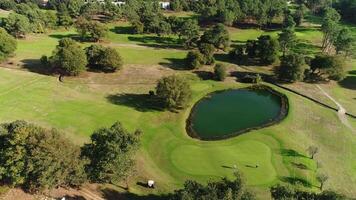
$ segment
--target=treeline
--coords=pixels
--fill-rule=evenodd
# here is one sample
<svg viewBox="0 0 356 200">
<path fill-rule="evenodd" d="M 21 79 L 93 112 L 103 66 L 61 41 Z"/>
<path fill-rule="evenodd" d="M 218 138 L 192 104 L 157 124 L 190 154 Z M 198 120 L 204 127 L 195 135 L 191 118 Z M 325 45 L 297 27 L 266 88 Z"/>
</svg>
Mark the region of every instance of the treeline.
<svg viewBox="0 0 356 200">
<path fill-rule="evenodd" d="M 131 173 L 134 168 L 134 155 L 139 145 L 141 132 L 138 130 L 132 133 L 123 128 L 121 124 L 117 122 L 108 128 L 102 128 L 97 130 L 92 134 L 90 142 L 81 147 L 74 144 L 55 129 L 46 129 L 24 121 L 15 121 L 10 123 L 0 124 L 0 180 L 6 184 L 15 187 L 21 187 L 28 191 L 33 192 L 41 191 L 58 187 L 77 187 L 86 182 L 107 183 L 117 183 L 130 177 Z"/>
<path fill-rule="evenodd" d="M 334 3 L 334 7 L 338 10 L 341 15 L 343 19 L 343 20 L 356 24 L 356 19 L 355 15 L 356 11 L 356 0 L 339 0 Z"/>
</svg>

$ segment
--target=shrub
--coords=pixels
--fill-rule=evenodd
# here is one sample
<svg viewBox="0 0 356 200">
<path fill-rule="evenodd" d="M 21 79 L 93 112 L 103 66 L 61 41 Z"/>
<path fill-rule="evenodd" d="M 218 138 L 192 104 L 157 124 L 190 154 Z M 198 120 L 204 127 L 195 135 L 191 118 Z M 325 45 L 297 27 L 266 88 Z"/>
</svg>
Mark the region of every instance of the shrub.
<svg viewBox="0 0 356 200">
<path fill-rule="evenodd" d="M 220 81 L 224 81 L 227 75 L 226 70 L 226 66 L 223 64 L 216 64 L 214 68 L 214 73 L 216 80 Z"/>
<path fill-rule="evenodd" d="M 165 107 L 171 109 L 178 109 L 185 108 L 191 98 L 192 92 L 190 88 L 189 84 L 186 80 L 181 77 L 173 75 L 172 76 L 164 77 L 158 81 L 158 83 L 156 87 L 156 93 L 158 97 L 162 100 L 164 108 Z"/>
<path fill-rule="evenodd" d="M 99 45 L 92 45 L 90 46 L 85 49 L 89 67 L 104 71 L 111 72 L 121 69 L 121 68 L 123 64 L 122 59 L 118 52 L 114 49 L 110 47 L 106 47 Z"/>
<path fill-rule="evenodd" d="M 281 58 L 281 62 L 280 66 L 276 68 L 276 75 L 277 73 L 279 79 L 288 81 L 292 82 L 299 81 L 303 80 L 306 68 L 305 61 L 303 56 L 298 54 L 291 54 L 285 56 Z"/>
<path fill-rule="evenodd" d="M 206 43 L 200 43 L 199 46 L 199 50 L 200 52 L 203 56 L 204 64 L 210 65 L 214 63 L 215 62 L 214 55 L 215 49 L 214 45 Z"/>
<path fill-rule="evenodd" d="M 188 69 L 196 69 L 200 67 L 201 67 L 204 62 L 204 58 L 203 54 L 202 54 L 198 51 L 189 51 L 185 59 L 186 63 Z"/>
<path fill-rule="evenodd" d="M 85 51 L 73 40 L 68 38 L 64 38 L 59 41 L 59 43 L 53 53 L 53 55 L 50 59 L 50 60 L 52 67 L 60 69 L 63 73 L 70 75 L 78 75 L 82 72 L 85 71 L 87 63 L 87 59 L 85 53 Z"/>
</svg>

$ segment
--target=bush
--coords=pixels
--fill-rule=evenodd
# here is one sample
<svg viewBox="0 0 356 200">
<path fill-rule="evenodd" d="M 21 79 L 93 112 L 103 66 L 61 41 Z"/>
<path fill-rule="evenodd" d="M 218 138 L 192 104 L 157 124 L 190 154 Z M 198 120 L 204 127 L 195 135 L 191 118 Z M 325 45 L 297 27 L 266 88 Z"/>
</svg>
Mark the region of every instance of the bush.
<svg viewBox="0 0 356 200">
<path fill-rule="evenodd" d="M 304 78 L 304 76 L 306 68 L 305 61 L 303 56 L 298 54 L 292 54 L 282 57 L 280 66 L 276 68 L 276 75 L 277 73 L 279 79 L 289 81 L 289 82 L 302 81 Z"/>
<path fill-rule="evenodd" d="M 325 55 L 321 54 L 323 55 L 318 55 L 313 59 L 311 61 L 310 65 L 312 73 L 321 79 L 330 79 L 334 80 L 339 81 L 345 78 L 345 72 L 344 67 L 345 69 L 345 62 L 343 57 L 337 56 Z"/>
<path fill-rule="evenodd" d="M 17 44 L 16 40 L 10 35 L 2 28 L 0 28 L 0 62 L 4 60 L 9 56 L 14 53 L 15 49 L 16 51 Z"/>
<path fill-rule="evenodd" d="M 59 43 L 53 53 L 53 55 L 50 59 L 51 64 L 53 68 L 57 68 L 61 70 L 63 74 L 74 75 L 78 75 L 86 69 L 87 61 L 86 55 L 84 50 L 73 40 L 68 38 L 64 38 L 59 41 Z"/>
<path fill-rule="evenodd" d="M 173 75 L 172 76 L 164 77 L 158 81 L 158 83 L 156 87 L 156 92 L 157 96 L 161 99 L 165 108 L 174 109 L 178 109 L 185 108 L 188 104 L 188 103 L 191 98 L 192 92 L 190 88 L 189 84 L 186 80 L 181 77 L 180 77 Z"/>
<path fill-rule="evenodd" d="M 226 66 L 223 64 L 216 64 L 214 68 L 214 73 L 216 80 L 220 81 L 224 81 L 227 75 L 226 70 Z"/>
<path fill-rule="evenodd" d="M 90 46 L 85 49 L 89 67 L 103 71 L 109 72 L 113 72 L 122 68 L 123 62 L 121 57 L 118 52 L 114 49 L 110 47 L 106 47 L 99 45 L 92 45 Z"/>
<path fill-rule="evenodd" d="M 26 16 L 15 13 L 11 13 L 8 17 L 3 20 L 4 24 L 4 27 L 7 31 L 9 33 L 15 37 L 18 38 L 22 38 L 26 36 L 26 34 L 30 33 L 32 28 L 30 23 L 27 17 Z"/>
<path fill-rule="evenodd" d="M 203 54 L 202 54 L 198 51 L 189 51 L 185 59 L 186 63 L 188 69 L 196 69 L 202 66 L 203 63 L 204 65 L 204 58 Z"/>
<path fill-rule="evenodd" d="M 203 56 L 204 64 L 210 65 L 214 63 L 215 61 L 214 55 L 215 49 L 214 45 L 206 43 L 200 43 L 199 46 L 199 50 L 200 52 Z"/>
<path fill-rule="evenodd" d="M 7 10 L 11 10 L 15 8 L 16 6 L 16 5 L 15 1 L 11 0 L 1 0 L 0 3 L 0 9 Z"/>
<path fill-rule="evenodd" d="M 98 41 L 105 36 L 107 32 L 107 28 L 102 23 L 94 21 L 91 21 L 81 17 L 77 20 L 75 25 L 77 30 L 80 35 L 83 41 L 87 39 L 94 42 Z"/>
</svg>

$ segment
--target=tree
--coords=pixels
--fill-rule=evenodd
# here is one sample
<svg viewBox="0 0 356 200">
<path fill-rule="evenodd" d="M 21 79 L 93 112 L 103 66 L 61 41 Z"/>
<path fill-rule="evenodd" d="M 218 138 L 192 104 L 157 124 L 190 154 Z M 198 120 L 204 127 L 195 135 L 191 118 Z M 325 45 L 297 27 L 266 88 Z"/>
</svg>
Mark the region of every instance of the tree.
<svg viewBox="0 0 356 200">
<path fill-rule="evenodd" d="M 11 34 L 15 37 L 17 38 L 21 38 L 27 36 L 25 35 L 31 32 L 31 26 L 29 21 L 27 17 L 26 16 L 15 13 L 10 13 L 8 17 L 4 19 L 4 28 Z"/>
<path fill-rule="evenodd" d="M 328 176 L 324 174 L 318 174 L 316 178 L 317 178 L 317 179 L 320 183 L 320 189 L 322 192 L 323 188 L 323 187 L 325 183 L 328 179 Z"/>
<path fill-rule="evenodd" d="M 338 81 L 342 80 L 345 76 L 345 72 L 344 67 L 345 69 L 345 63 L 344 59 L 338 56 L 333 56 L 323 54 L 315 56 L 315 58 L 311 60 L 310 66 L 311 68 L 311 72 L 319 78 L 324 79 L 329 79 Z"/>
<path fill-rule="evenodd" d="M 324 53 L 326 52 L 330 52 L 336 39 L 338 35 L 340 30 L 340 26 L 338 24 L 340 17 L 339 13 L 334 9 L 332 8 L 327 8 L 325 11 L 322 25 L 321 29 L 323 33 L 322 49 Z"/>
<path fill-rule="evenodd" d="M 7 10 L 11 10 L 15 8 L 16 6 L 16 5 L 15 1 L 11 0 L 2 0 L 0 3 L 0 9 Z"/>
<path fill-rule="evenodd" d="M 295 197 L 295 192 L 293 188 L 288 185 L 289 186 L 283 186 L 278 184 L 270 188 L 270 192 L 273 199 L 276 200 L 282 200 L 293 199 L 294 195 Z"/>
<path fill-rule="evenodd" d="M 78 75 L 83 71 L 86 69 L 87 61 L 86 55 L 84 50 L 73 40 L 68 38 L 64 38 L 59 41 L 59 43 L 53 53 L 53 55 L 50 59 L 50 60 L 52 67 L 57 68 L 61 70 L 66 74 L 71 75 Z"/>
<path fill-rule="evenodd" d="M 214 45 L 216 49 L 221 49 L 225 50 L 229 47 L 230 43 L 230 38 L 228 30 L 227 30 L 223 24 L 217 24 L 212 28 L 205 31 L 201 38 L 201 42 L 204 43 L 209 43 Z"/>
<path fill-rule="evenodd" d="M 296 37 L 295 33 L 293 29 L 283 29 L 281 33 L 278 34 L 278 39 L 279 45 L 282 51 L 284 57 L 286 53 L 287 53 L 295 46 L 297 38 Z"/>
<path fill-rule="evenodd" d="M 203 63 L 204 65 L 204 55 L 202 54 L 198 51 L 189 51 L 185 59 L 186 65 L 188 69 L 196 69 L 202 66 Z"/>
<path fill-rule="evenodd" d="M 293 15 L 287 14 L 286 13 L 284 19 L 283 24 L 283 28 L 286 29 L 294 29 L 296 25 L 296 24 L 292 16 Z"/>
<path fill-rule="evenodd" d="M 355 15 L 356 11 L 356 1 L 354 0 L 339 0 L 341 1 L 333 2 L 333 6 L 338 10 L 339 10 L 341 15 L 343 19 L 352 23 L 356 24 L 356 19 L 354 15 Z"/>
<path fill-rule="evenodd" d="M 59 4 L 59 6 L 57 10 L 57 13 L 58 25 L 65 27 L 66 29 L 70 27 L 73 23 L 73 20 L 70 15 L 68 11 L 68 10 L 64 4 Z"/>
<path fill-rule="evenodd" d="M 99 22 L 94 21 L 90 21 L 82 17 L 80 19 L 79 17 L 75 24 L 77 31 L 82 39 L 83 40 L 89 39 L 90 40 L 96 42 L 98 41 L 106 35 L 107 30 L 105 26 Z"/>
<path fill-rule="evenodd" d="M 135 164 L 134 160 L 134 156 L 139 146 L 140 142 L 141 131 L 137 130 L 131 133 L 124 129 L 121 123 L 116 122 L 109 128 L 102 128 L 95 131 L 91 136 L 91 142 L 82 146 L 82 156 L 88 159 L 89 163 L 84 167 L 91 181 L 101 183 L 117 183 L 122 180 L 125 180 L 133 170 Z"/>
<path fill-rule="evenodd" d="M 224 81 L 227 75 L 226 68 L 227 67 L 223 64 L 219 64 L 221 63 L 217 64 L 216 64 L 214 68 L 214 73 L 216 80 L 220 81 Z"/>
<path fill-rule="evenodd" d="M 17 42 L 16 41 L 12 36 L 7 33 L 5 29 L 1 28 L 0 29 L 0 62 L 4 60 L 9 56 L 15 52 L 17 46 Z"/>
<path fill-rule="evenodd" d="M 272 64 L 277 59 L 278 49 L 278 45 L 279 47 L 278 41 L 272 38 L 271 36 L 267 35 L 263 35 L 258 38 L 257 45 L 258 58 L 259 58 L 261 63 L 264 64 Z"/>
<path fill-rule="evenodd" d="M 300 26 L 302 24 L 306 10 L 305 6 L 304 4 L 300 4 L 297 9 L 293 15 L 293 19 L 296 24 L 296 26 Z"/>
<path fill-rule="evenodd" d="M 159 80 L 157 85 L 156 88 L 156 92 L 157 96 L 161 99 L 164 106 L 165 107 L 171 109 L 178 109 L 185 108 L 188 104 L 191 98 L 192 92 L 190 88 L 189 83 L 183 78 L 175 75 L 171 75 L 171 76 L 164 77 Z"/>
<path fill-rule="evenodd" d="M 279 67 L 277 67 L 276 74 L 277 74 L 279 79 L 284 80 L 291 81 L 289 82 L 301 81 L 304 79 L 304 75 L 306 68 L 305 61 L 303 56 L 298 54 L 290 54 L 281 58 L 281 63 Z"/>
<path fill-rule="evenodd" d="M 317 154 L 319 150 L 318 147 L 314 146 L 309 146 L 307 150 L 309 154 L 311 159 L 313 159 L 316 154 Z"/>
<path fill-rule="evenodd" d="M 348 28 L 343 28 L 338 34 L 338 35 L 335 41 L 336 53 L 339 54 L 342 52 L 344 52 L 345 56 L 347 56 L 351 54 L 353 46 L 354 39 L 351 32 Z"/>
<path fill-rule="evenodd" d="M 90 46 L 85 49 L 88 62 L 89 66 L 90 67 L 104 71 L 113 72 L 122 68 L 123 62 L 121 57 L 118 52 L 114 49 L 110 47 L 106 47 L 99 45 L 92 45 Z"/>
<path fill-rule="evenodd" d="M 1 134 L 0 135 L 1 140 L 0 151 L 0 180 L 14 186 L 22 186 L 30 191 L 44 190 L 62 186 L 79 186 L 86 180 L 86 176 L 84 172 L 84 168 L 85 160 L 80 160 L 80 149 L 65 138 L 57 131 L 53 129 L 49 130 L 28 123 L 24 121 L 16 121 L 0 125 Z"/>
<path fill-rule="evenodd" d="M 176 190 L 173 195 L 172 200 L 214 200 L 218 199 L 225 200 L 252 200 L 256 199 L 254 194 L 246 190 L 240 174 L 237 172 L 235 172 L 235 177 L 232 181 L 226 178 L 222 178 L 221 180 L 215 182 L 211 181 L 206 185 L 203 185 L 195 181 L 187 180 L 184 184 L 184 189 Z"/>
<path fill-rule="evenodd" d="M 199 46 L 199 50 L 200 52 L 203 56 L 204 64 L 210 65 L 214 63 L 215 62 L 214 55 L 215 49 L 214 45 L 206 43 L 200 43 Z"/>
<path fill-rule="evenodd" d="M 184 45 L 186 48 L 190 48 L 194 47 L 199 39 L 199 32 L 200 28 L 197 21 L 196 20 L 188 19 L 189 20 L 184 20 L 184 21 L 179 29 L 178 33 L 180 38 L 182 38 Z"/>
</svg>

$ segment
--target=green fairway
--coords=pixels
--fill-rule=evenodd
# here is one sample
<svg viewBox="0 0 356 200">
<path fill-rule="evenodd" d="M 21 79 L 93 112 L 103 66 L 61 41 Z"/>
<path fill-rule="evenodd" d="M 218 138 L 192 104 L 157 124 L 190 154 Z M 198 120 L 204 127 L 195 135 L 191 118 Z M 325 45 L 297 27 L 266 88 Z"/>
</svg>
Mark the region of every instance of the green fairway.
<svg viewBox="0 0 356 200">
<path fill-rule="evenodd" d="M 139 158 L 140 177 L 145 179 L 152 178 L 160 184 L 160 191 L 167 191 L 179 186 L 188 178 L 200 181 L 205 181 L 223 176 L 232 177 L 234 164 L 244 175 L 248 184 L 253 187 L 262 194 L 266 192 L 268 186 L 279 181 L 292 183 L 299 182 L 315 190 L 317 185 L 315 178 L 316 163 L 305 156 L 305 149 L 312 144 L 320 146 L 323 150 L 317 155 L 317 160 L 323 163 L 322 171 L 327 172 L 332 178 L 327 185 L 334 188 L 341 189 L 345 188 L 349 194 L 353 194 L 356 176 L 354 167 L 356 141 L 349 131 L 339 122 L 335 113 L 300 97 L 295 96 L 287 93 L 291 104 L 290 114 L 281 124 L 249 133 L 244 135 L 226 140 L 213 142 L 203 142 L 190 138 L 185 131 L 185 120 L 189 113 L 189 109 L 179 113 L 175 113 L 150 110 L 140 110 L 136 105 L 123 100 L 118 103 L 114 103 L 108 100 L 108 95 L 114 94 L 126 85 L 109 86 L 110 90 L 102 90 L 100 86 L 95 87 L 73 82 L 61 84 L 55 77 L 49 77 L 21 71 L 0 69 L 2 75 L 0 79 L 0 112 L 0 121 L 7 121 L 22 119 L 37 123 L 49 127 L 54 127 L 66 132 L 72 138 L 79 143 L 85 142 L 94 129 L 109 125 L 119 119 L 128 129 L 141 128 L 144 132 Z M 194 102 L 198 100 L 209 92 L 220 89 L 244 87 L 246 85 L 234 83 L 229 84 L 210 81 L 203 81 L 193 78 L 192 83 Z M 140 193 L 141 188 L 134 186 L 132 190 Z M 137 101 L 133 95 L 129 101 Z M 130 90 L 126 93 L 136 93 Z M 305 169 L 298 168 L 305 165 Z M 343 186 L 346 181 L 349 185 Z"/>
</svg>

